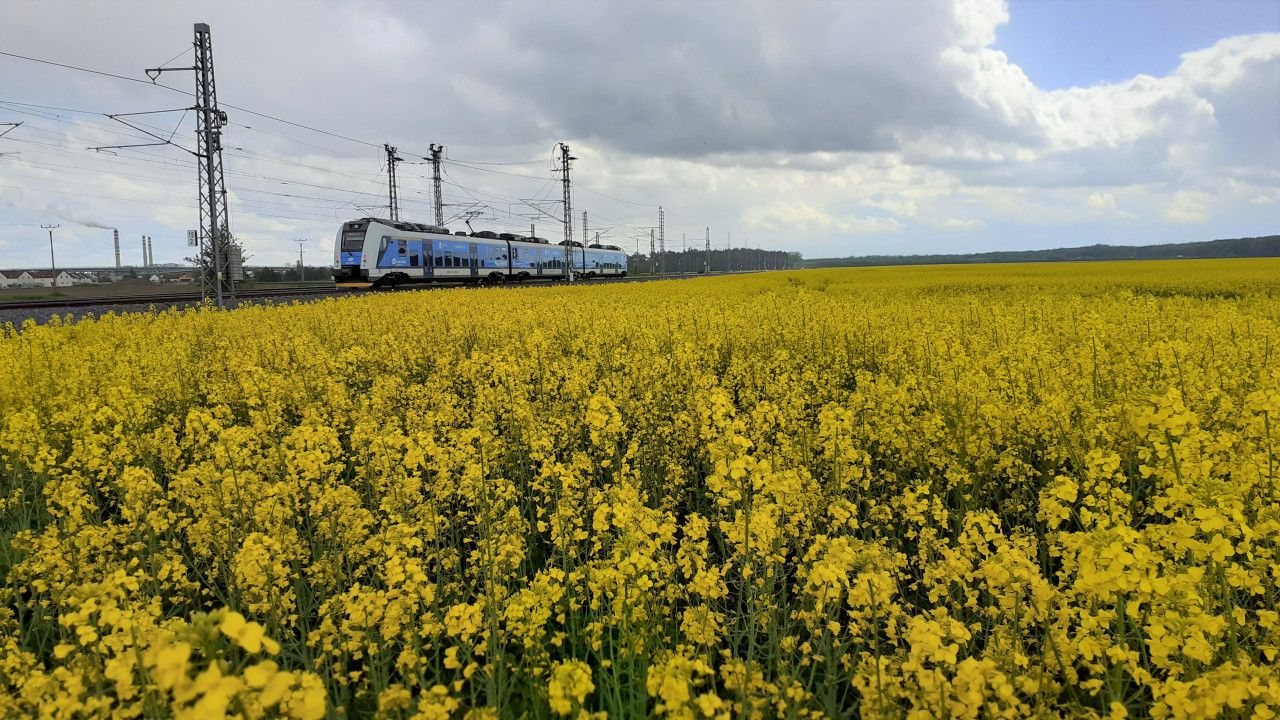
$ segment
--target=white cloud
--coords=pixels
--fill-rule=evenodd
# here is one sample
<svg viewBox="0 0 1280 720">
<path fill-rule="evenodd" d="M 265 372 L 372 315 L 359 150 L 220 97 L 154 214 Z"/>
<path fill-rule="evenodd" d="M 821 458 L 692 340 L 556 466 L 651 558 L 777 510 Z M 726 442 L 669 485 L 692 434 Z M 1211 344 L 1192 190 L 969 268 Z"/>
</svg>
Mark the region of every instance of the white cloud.
<svg viewBox="0 0 1280 720">
<path fill-rule="evenodd" d="M 1208 219 L 1209 215 L 1208 209 L 1213 196 L 1203 192 L 1181 191 L 1175 194 L 1166 216 L 1171 220 L 1178 223 L 1201 223 Z"/>
<path fill-rule="evenodd" d="M 1187 52 L 1171 73 L 1053 91 L 1037 87 L 1009 55 L 994 48 L 995 32 L 1020 10 L 1001 0 L 922 0 L 910 3 L 707 3 L 622 5 L 571 0 L 549 4 L 498 1 L 481 12 L 462 0 L 415 4 L 231 0 L 198 13 L 213 26 L 221 99 L 372 142 L 368 147 L 230 110 L 227 162 L 233 230 L 259 259 L 286 263 L 297 257 L 293 237 L 311 237 L 320 259 L 338 220 L 385 212 L 380 143 L 393 142 L 414 162 L 431 142 L 444 142 L 451 160 L 519 161 L 515 167 L 446 165 L 447 216 L 477 205 L 494 229 L 553 228 L 559 187 L 549 170 L 552 143 L 570 141 L 576 155 L 574 206 L 627 248 L 646 241 L 660 203 L 667 209 L 667 238 L 767 229 L 771 243 L 810 253 L 846 250 L 841 239 L 856 236 L 860 252 L 958 252 L 1023 243 L 1032 227 L 1038 242 L 1068 244 L 1081 239 L 1123 242 L 1273 232 L 1280 191 L 1280 32 L 1233 37 Z M 22 150 L 22 156 L 0 158 L 0 205 L 15 224 L 56 220 L 48 210 L 120 226 L 125 237 L 153 234 L 158 257 L 185 254 L 185 231 L 196 223 L 194 167 L 180 151 L 154 148 L 95 157 L 83 147 L 122 141 L 120 130 L 98 116 L 16 113 L 14 105 L 0 108 L 29 124 L 0 142 L 0 151 Z M 140 76 L 189 40 L 194 3 L 100 5 L 57 1 L 5 8 L 6 50 Z M 0 58 L 5 99 L 104 112 L 151 109 L 184 99 L 152 88 Z M 400 166 L 404 215 L 429 220 L 430 187 L 424 165 Z M 41 254 L 26 228 L 0 225 L 1 264 L 38 264 Z M 110 259 L 109 245 L 85 233 L 86 259 Z M 189 123 L 177 137 L 190 143 Z"/>
<path fill-rule="evenodd" d="M 900 217 L 914 217 L 918 212 L 918 205 L 912 200 L 900 196 L 878 196 L 864 199 L 859 202 L 861 206 L 878 208 Z"/>
<path fill-rule="evenodd" d="M 878 216 L 859 216 L 852 214 L 834 215 L 803 201 L 776 201 L 761 207 L 751 209 L 745 214 L 744 219 L 748 227 L 776 231 L 810 232 L 821 231 L 836 231 L 849 234 L 874 234 L 896 232 L 904 226 L 897 218 Z"/>
<path fill-rule="evenodd" d="M 1089 195 L 1087 202 L 1089 207 L 1102 210 L 1115 210 L 1117 206 L 1114 196 L 1109 193 L 1093 193 Z"/>
</svg>

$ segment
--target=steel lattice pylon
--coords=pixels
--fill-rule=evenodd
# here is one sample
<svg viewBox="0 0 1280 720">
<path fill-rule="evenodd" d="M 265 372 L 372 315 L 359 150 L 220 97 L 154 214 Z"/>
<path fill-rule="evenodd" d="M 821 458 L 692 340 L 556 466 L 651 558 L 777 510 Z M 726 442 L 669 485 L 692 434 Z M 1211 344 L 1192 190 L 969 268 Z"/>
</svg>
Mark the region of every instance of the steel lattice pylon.
<svg viewBox="0 0 1280 720">
<path fill-rule="evenodd" d="M 235 304 L 235 276 L 241 272 L 239 249 L 232 238 L 229 227 L 229 217 L 221 151 L 221 128 L 227 124 L 227 115 L 218 109 L 214 73 L 210 30 L 207 23 L 195 23 L 194 31 L 196 90 L 197 152 L 199 163 L 200 256 L 202 268 L 202 298 L 212 298 L 219 308 Z"/>
</svg>

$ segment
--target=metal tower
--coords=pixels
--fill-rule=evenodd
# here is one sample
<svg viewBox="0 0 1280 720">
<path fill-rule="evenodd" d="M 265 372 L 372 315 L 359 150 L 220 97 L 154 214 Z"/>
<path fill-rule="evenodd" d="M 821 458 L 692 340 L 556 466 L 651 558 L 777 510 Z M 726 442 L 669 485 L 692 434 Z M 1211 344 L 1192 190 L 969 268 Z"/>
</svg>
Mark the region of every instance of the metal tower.
<svg viewBox="0 0 1280 720">
<path fill-rule="evenodd" d="M 563 191 L 564 231 L 564 255 L 566 278 L 570 283 L 573 279 L 573 270 L 571 257 L 573 236 L 570 169 L 572 160 L 577 159 L 571 156 L 569 146 L 562 142 L 558 145 L 561 156 L 561 167 Z"/>
<path fill-rule="evenodd" d="M 398 191 L 398 186 L 396 176 L 396 164 L 404 160 L 396 155 L 396 148 L 388 144 L 384 144 L 384 149 L 387 156 L 388 180 L 388 191 L 390 219 L 397 222 L 399 218 Z"/>
<path fill-rule="evenodd" d="M 650 227 L 650 251 L 649 256 L 650 274 L 652 275 L 656 274 L 656 258 L 654 234 L 654 229 Z"/>
<path fill-rule="evenodd" d="M 218 110 L 210 30 L 208 23 L 195 23 L 194 29 L 197 135 L 197 156 L 200 161 L 199 178 L 199 199 L 202 272 L 202 297 L 207 300 L 211 295 L 219 309 L 235 303 L 235 284 L 231 269 L 233 243 L 229 227 L 229 213 L 223 172 L 221 130 L 227 123 L 227 113 Z"/>
<path fill-rule="evenodd" d="M 709 226 L 706 228 L 704 274 L 711 274 L 711 246 Z"/>
<path fill-rule="evenodd" d="M 441 165 L 442 153 L 444 149 L 444 145 L 439 145 L 432 143 L 430 147 L 433 178 L 435 221 L 437 226 L 443 227 L 444 223 L 442 190 Z"/>
<path fill-rule="evenodd" d="M 658 213 L 658 231 L 659 253 L 659 268 L 661 274 L 665 274 L 665 240 L 664 211 L 661 205 L 659 206 Z"/>
</svg>

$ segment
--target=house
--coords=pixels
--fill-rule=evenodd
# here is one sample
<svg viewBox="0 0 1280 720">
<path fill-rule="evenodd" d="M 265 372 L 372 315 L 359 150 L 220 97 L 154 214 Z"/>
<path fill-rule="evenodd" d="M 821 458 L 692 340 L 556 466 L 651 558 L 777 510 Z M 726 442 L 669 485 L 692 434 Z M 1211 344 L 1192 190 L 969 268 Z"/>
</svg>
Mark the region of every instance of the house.
<svg viewBox="0 0 1280 720">
<path fill-rule="evenodd" d="M 8 270 L 0 272 L 0 286 L 13 288 L 20 287 L 52 287 L 56 278 L 58 287 L 65 287 L 73 284 L 73 276 L 65 271 L 37 270 Z"/>
<path fill-rule="evenodd" d="M 25 272 L 29 275 L 31 282 L 27 287 L 51 287 L 55 285 L 59 287 L 70 287 L 73 283 L 73 279 L 71 274 L 64 270 L 55 271 L 53 270 L 31 270 Z"/>
<path fill-rule="evenodd" d="M 0 287 L 29 287 L 33 286 L 33 280 L 27 271 L 19 270 L 0 270 Z"/>
<path fill-rule="evenodd" d="M 191 284 L 195 281 L 193 276 L 189 273 L 182 273 L 175 276 L 169 276 L 169 281 L 174 283 L 183 284 Z"/>
</svg>

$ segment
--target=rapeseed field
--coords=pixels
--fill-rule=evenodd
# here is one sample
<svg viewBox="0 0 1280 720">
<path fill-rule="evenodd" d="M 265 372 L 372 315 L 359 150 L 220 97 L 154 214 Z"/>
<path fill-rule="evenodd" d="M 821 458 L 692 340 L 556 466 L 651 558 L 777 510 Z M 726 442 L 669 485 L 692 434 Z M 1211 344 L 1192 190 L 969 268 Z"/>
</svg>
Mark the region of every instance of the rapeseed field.
<svg viewBox="0 0 1280 720">
<path fill-rule="evenodd" d="M 1280 260 L 807 270 L 626 285 L 409 292 L 228 312 L 186 311 L 7 329 L 0 341 L 0 712 L 5 717 L 481 718 L 628 717 L 701 718 L 1271 717 L 1280 710 Z"/>
</svg>

